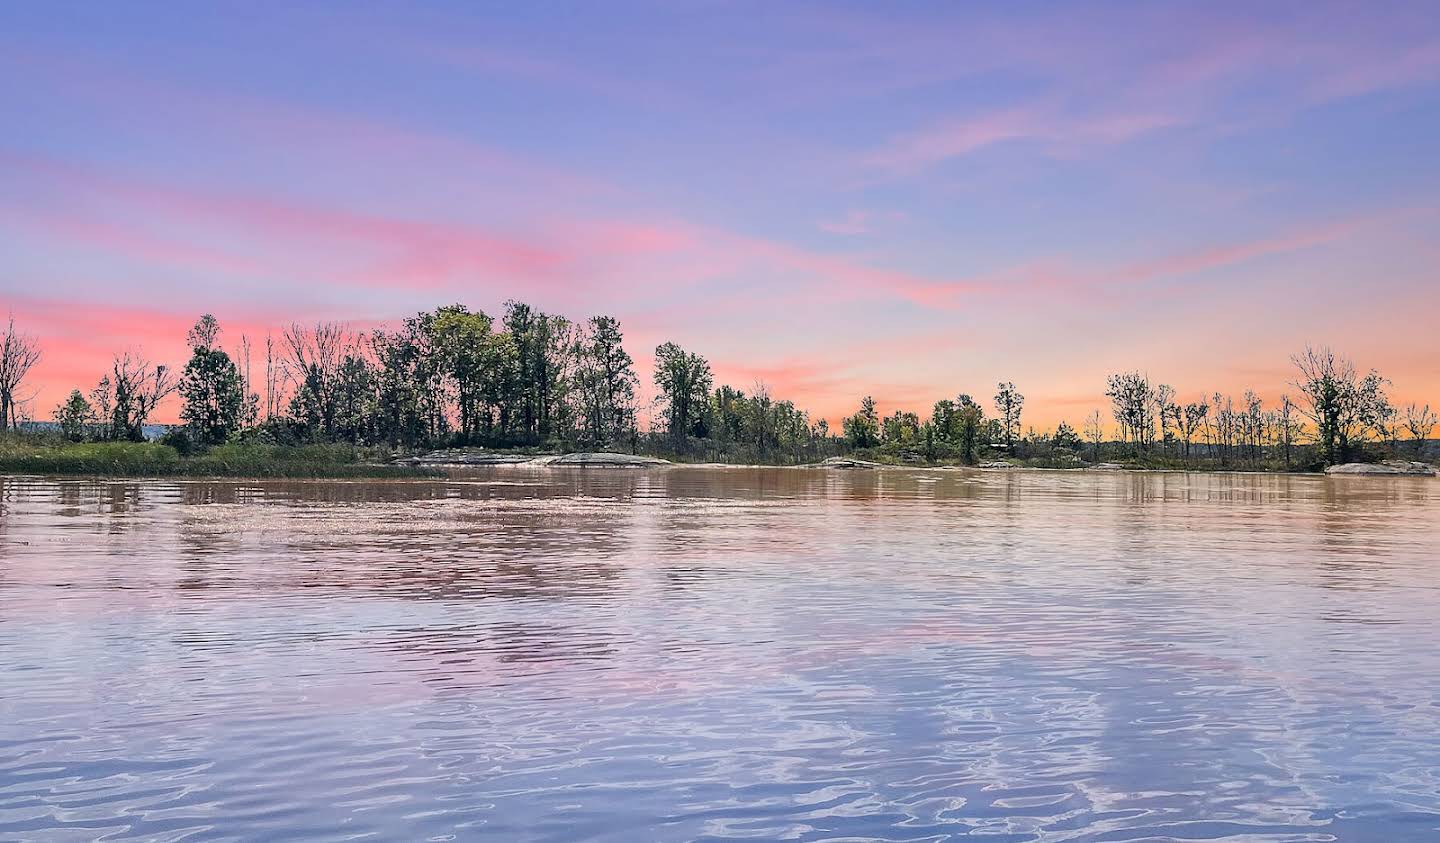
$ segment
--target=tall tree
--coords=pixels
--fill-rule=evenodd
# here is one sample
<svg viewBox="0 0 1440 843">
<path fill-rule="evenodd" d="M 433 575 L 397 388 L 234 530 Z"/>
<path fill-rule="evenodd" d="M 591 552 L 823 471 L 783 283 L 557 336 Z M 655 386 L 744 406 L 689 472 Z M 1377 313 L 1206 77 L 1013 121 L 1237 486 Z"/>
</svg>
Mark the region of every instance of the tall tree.
<svg viewBox="0 0 1440 843">
<path fill-rule="evenodd" d="M 933 404 L 931 422 L 935 437 L 943 442 L 953 442 L 955 433 L 955 420 L 957 409 L 956 403 L 950 399 L 943 399 Z"/>
<path fill-rule="evenodd" d="M 1019 435 L 1021 427 L 1021 414 L 1024 402 L 1024 396 L 1018 392 L 1014 384 L 1009 382 L 1000 382 L 998 386 L 994 401 L 1007 450 L 1013 451 L 1014 444 Z"/>
<path fill-rule="evenodd" d="M 515 348 L 515 403 L 518 408 L 518 420 L 521 434 L 532 441 L 540 441 L 562 432 L 567 421 L 565 414 L 572 372 L 573 326 L 565 318 L 546 314 L 518 301 L 511 301 L 506 304 L 505 327 L 512 337 Z"/>
<path fill-rule="evenodd" d="M 633 361 L 622 345 L 623 338 L 618 320 L 607 316 L 596 316 L 587 321 L 577 354 L 577 383 L 581 397 L 585 433 L 591 441 L 601 445 L 621 441 L 629 437 L 635 426 L 635 396 L 638 379 L 634 371 Z"/>
<path fill-rule="evenodd" d="M 428 325 L 440 370 L 449 380 L 455 396 L 460 433 L 464 441 L 472 442 L 489 435 L 493 429 L 493 403 L 497 390 L 495 381 L 504 377 L 503 367 L 510 362 L 501 347 L 504 341 L 495 335 L 491 318 L 481 311 L 471 312 L 463 305 L 457 304 L 438 309 Z"/>
<path fill-rule="evenodd" d="M 958 397 L 955 424 L 957 429 L 956 441 L 960 448 L 962 460 L 969 465 L 978 462 L 978 454 L 984 428 L 984 416 L 983 409 L 969 395 L 963 394 Z"/>
<path fill-rule="evenodd" d="M 309 328 L 294 323 L 285 330 L 283 339 L 288 353 L 287 373 L 294 380 L 289 412 L 291 420 L 304 438 L 316 441 L 334 441 L 337 406 L 336 385 L 342 361 L 360 342 L 345 326 L 335 322 L 320 322 Z"/>
<path fill-rule="evenodd" d="M 378 366 L 376 422 L 379 436 L 389 442 L 412 447 L 433 442 L 438 432 L 438 420 L 442 418 L 446 389 L 443 382 L 442 369 L 434 345 L 430 314 L 422 313 L 403 321 L 399 329 L 392 331 L 375 331 L 369 344 Z"/>
<path fill-rule="evenodd" d="M 1101 454 L 1101 447 L 1104 441 L 1104 430 L 1103 415 L 1099 409 L 1095 409 L 1086 419 L 1084 429 L 1086 438 L 1092 444 L 1092 462 L 1098 462 Z"/>
<path fill-rule="evenodd" d="M 4 334 L 0 338 L 0 431 L 19 427 L 19 402 L 17 391 L 33 367 L 42 358 L 42 351 L 36 339 L 29 335 L 17 332 L 12 315 L 8 320 Z"/>
<path fill-rule="evenodd" d="M 1192 402 L 1185 405 L 1177 417 L 1179 430 L 1184 444 L 1184 455 L 1187 462 L 1191 456 L 1191 449 L 1195 435 L 1207 418 L 1209 410 L 1209 405 L 1206 401 L 1202 400 L 1197 402 Z"/>
<path fill-rule="evenodd" d="M 1149 445 L 1153 435 L 1153 424 L 1152 409 L 1154 394 L 1148 377 L 1135 372 L 1112 375 L 1109 379 L 1106 394 L 1112 401 L 1112 414 L 1120 429 L 1122 440 L 1130 441 L 1136 454 Z"/>
<path fill-rule="evenodd" d="M 180 415 L 198 442 L 205 444 L 221 444 L 240 427 L 244 405 L 243 383 L 239 370 L 226 352 L 218 347 L 219 326 L 213 316 L 205 314 L 187 336 L 193 353 L 182 374 L 178 388 L 183 400 Z"/>
<path fill-rule="evenodd" d="M 1155 386 L 1152 392 L 1151 399 L 1153 406 L 1154 417 L 1158 421 L 1160 430 L 1160 442 L 1162 451 L 1169 445 L 1171 437 L 1170 430 L 1170 422 L 1178 415 L 1179 409 L 1174 403 L 1175 391 L 1171 385 L 1161 383 Z"/>
<path fill-rule="evenodd" d="M 676 344 L 668 342 L 656 348 L 654 380 L 664 404 L 668 432 L 673 439 L 682 440 L 687 436 L 703 436 L 705 432 L 704 420 L 707 396 L 714 380 L 708 362 L 701 356 L 685 351 Z"/>
<path fill-rule="evenodd" d="M 1285 469 L 1290 470 L 1292 463 L 1292 452 L 1296 439 L 1302 432 L 1301 426 L 1297 417 L 1296 408 L 1294 403 L 1288 394 L 1282 394 L 1280 408 L 1278 417 L 1279 443 L 1281 447 Z"/>
<path fill-rule="evenodd" d="M 1365 436 L 1384 416 L 1389 405 L 1384 392 L 1385 380 L 1374 369 L 1362 377 L 1358 375 L 1353 362 L 1337 355 L 1329 348 L 1308 348 L 1291 359 L 1301 375 L 1294 385 L 1300 390 L 1303 400 L 1302 411 L 1313 423 L 1322 458 L 1326 464 L 1333 464 L 1349 459 L 1354 444 Z"/>
</svg>

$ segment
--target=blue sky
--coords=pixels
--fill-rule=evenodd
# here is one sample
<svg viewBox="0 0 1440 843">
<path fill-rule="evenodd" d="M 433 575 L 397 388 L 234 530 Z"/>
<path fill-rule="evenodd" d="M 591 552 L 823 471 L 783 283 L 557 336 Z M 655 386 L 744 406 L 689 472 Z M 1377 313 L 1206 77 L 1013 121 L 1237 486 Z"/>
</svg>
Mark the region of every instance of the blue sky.
<svg viewBox="0 0 1440 843">
<path fill-rule="evenodd" d="M 180 355 L 185 324 L 211 310 L 234 340 L 298 320 L 345 319 L 362 328 L 454 300 L 491 311 L 512 296 L 578 318 L 601 311 L 619 317 L 642 369 L 654 344 L 672 339 L 711 358 L 719 375 L 745 388 L 756 380 L 832 419 L 872 392 L 886 410 L 1015 380 L 1042 425 L 1098 407 L 1108 371 L 1141 367 L 1185 397 L 1252 386 L 1273 399 L 1285 386 L 1288 353 L 1325 342 L 1389 374 L 1402 401 L 1440 393 L 1430 332 L 1391 326 L 1436 309 L 1440 19 L 1427 4 L 1017 3 L 691 3 L 576 4 L 9 4 L 0 20 L 0 302 L 47 347 L 40 404 L 98 377 L 111 353 L 132 345 L 157 358 Z"/>
</svg>

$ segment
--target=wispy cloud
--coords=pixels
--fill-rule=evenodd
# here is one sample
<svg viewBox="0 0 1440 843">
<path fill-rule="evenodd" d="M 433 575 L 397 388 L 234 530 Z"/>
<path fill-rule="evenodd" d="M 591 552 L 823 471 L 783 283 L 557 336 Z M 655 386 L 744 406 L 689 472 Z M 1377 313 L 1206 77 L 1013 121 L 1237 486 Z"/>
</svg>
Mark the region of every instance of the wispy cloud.
<svg viewBox="0 0 1440 843">
<path fill-rule="evenodd" d="M 1063 152 L 1091 146 L 1119 144 L 1152 132 L 1180 125 L 1183 121 L 1175 117 L 1159 113 L 1123 113 L 1084 117 L 1069 116 L 1049 108 L 1019 108 L 981 114 L 972 118 L 950 120 L 913 132 L 897 136 L 866 158 L 870 166 L 896 174 L 911 174 L 952 159 L 963 157 L 998 144 L 1014 141 L 1037 141 L 1050 151 Z"/>
</svg>

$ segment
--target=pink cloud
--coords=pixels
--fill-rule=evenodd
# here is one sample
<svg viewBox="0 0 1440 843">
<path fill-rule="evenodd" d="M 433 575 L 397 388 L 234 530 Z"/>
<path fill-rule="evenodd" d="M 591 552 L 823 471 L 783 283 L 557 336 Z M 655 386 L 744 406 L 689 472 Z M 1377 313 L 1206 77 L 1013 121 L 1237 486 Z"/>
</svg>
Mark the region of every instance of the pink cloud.
<svg viewBox="0 0 1440 843">
<path fill-rule="evenodd" d="M 907 175 L 950 160 L 963 157 L 994 145 L 1010 141 L 1041 141 L 1061 155 L 1081 147 L 1124 143 L 1149 133 L 1181 124 L 1180 118 L 1157 112 L 1117 113 L 1079 117 L 1063 114 L 1048 105 L 1007 109 L 971 117 L 948 120 L 921 130 L 897 136 L 867 157 L 866 162 L 871 168 L 894 174 Z"/>
<path fill-rule="evenodd" d="M 877 223 L 888 223 L 903 222 L 908 218 L 906 214 L 896 211 L 870 211 L 851 208 L 840 218 L 820 221 L 816 226 L 822 231 L 832 234 L 853 236 L 873 233 Z"/>
<path fill-rule="evenodd" d="M 913 285 L 901 284 L 895 288 L 900 294 L 926 307 L 951 308 L 959 305 L 964 296 L 974 294 L 993 296 L 1009 293 L 1018 296 L 1040 292 L 1048 294 L 1068 292 L 1089 297 L 1121 295 L 1124 288 L 1141 286 L 1162 280 L 1241 264 L 1264 257 L 1291 253 L 1337 241 L 1363 228 L 1407 212 L 1402 210 L 1377 215 L 1361 216 L 1338 221 L 1301 226 L 1273 236 L 1136 261 L 1109 268 L 1088 267 L 1076 268 L 1070 261 L 1058 258 L 1035 262 L 954 283 Z"/>
<path fill-rule="evenodd" d="M 852 209 L 839 219 L 821 221 L 818 226 L 821 230 L 831 234 L 848 235 L 861 235 L 870 233 L 870 216 L 865 212 Z"/>
<path fill-rule="evenodd" d="M 29 221 L 69 237 L 146 258 L 183 263 L 210 271 L 286 273 L 297 269 L 296 253 L 321 259 L 328 268 L 323 271 L 333 283 L 410 287 L 445 287 L 474 277 L 520 279 L 535 282 L 550 281 L 572 269 L 575 255 L 513 234 L 473 225 L 397 219 L 237 193 L 206 192 L 159 186 L 55 162 L 0 153 L 0 169 L 43 182 L 48 190 L 75 197 L 72 208 L 93 208 L 95 197 L 120 208 L 108 219 L 95 220 L 82 211 L 39 213 L 27 206 L 5 210 L 9 218 Z M 240 257 L 234 248 L 214 248 L 183 242 L 174 235 L 155 235 L 134 223 L 118 221 L 143 218 L 146 227 L 174 231 L 210 226 L 228 238 L 243 234 L 258 239 L 258 246 Z"/>
</svg>

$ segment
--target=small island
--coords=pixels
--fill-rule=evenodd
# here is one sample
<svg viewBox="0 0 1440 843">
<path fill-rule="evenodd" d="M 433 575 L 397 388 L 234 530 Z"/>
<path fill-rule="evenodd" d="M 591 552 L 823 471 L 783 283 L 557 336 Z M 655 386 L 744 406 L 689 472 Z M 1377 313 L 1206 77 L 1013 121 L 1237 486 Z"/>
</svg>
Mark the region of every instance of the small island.
<svg viewBox="0 0 1440 843">
<path fill-rule="evenodd" d="M 1097 406 L 1077 428 L 1063 421 L 1048 431 L 1022 426 L 1026 398 L 1013 383 L 999 382 L 988 407 L 969 393 L 938 399 L 927 414 L 900 409 L 882 417 L 870 395 L 835 427 L 758 384 L 748 392 L 716 381 L 707 358 L 667 341 L 654 349 L 654 400 L 641 407 L 638 375 L 617 319 L 599 315 L 577 323 L 512 300 L 499 319 L 457 303 L 407 318 L 397 327 L 358 332 L 341 323 L 294 324 L 264 342 L 262 363 L 248 335 L 225 347 L 219 322 L 207 313 L 186 336 L 191 357 L 179 368 L 122 350 L 88 390 L 77 388 L 42 421 L 21 397 L 28 373 L 43 354 L 43 343 L 9 323 L 0 339 L 0 472 L 42 475 L 427 478 L 459 469 L 511 465 L 564 468 L 655 468 L 678 464 L 766 465 L 858 469 L 890 466 L 1136 470 L 1323 472 L 1341 476 L 1434 476 L 1436 415 L 1427 404 L 1392 405 L 1388 380 L 1327 349 L 1309 348 L 1294 357 L 1294 391 L 1269 404 L 1250 390 L 1237 399 L 1217 392 L 1183 403 L 1178 390 L 1136 371 L 1113 374 L 1104 382 L 1108 413 Z M 165 407 L 174 407 L 179 423 L 157 424 L 154 417 Z"/>
</svg>

